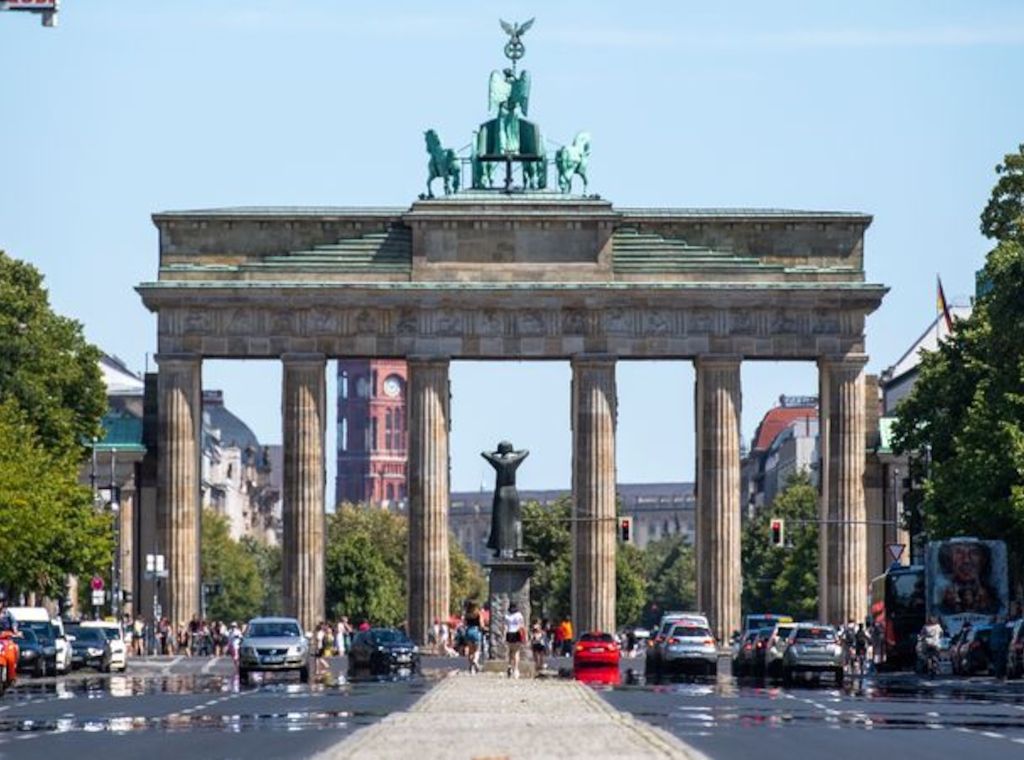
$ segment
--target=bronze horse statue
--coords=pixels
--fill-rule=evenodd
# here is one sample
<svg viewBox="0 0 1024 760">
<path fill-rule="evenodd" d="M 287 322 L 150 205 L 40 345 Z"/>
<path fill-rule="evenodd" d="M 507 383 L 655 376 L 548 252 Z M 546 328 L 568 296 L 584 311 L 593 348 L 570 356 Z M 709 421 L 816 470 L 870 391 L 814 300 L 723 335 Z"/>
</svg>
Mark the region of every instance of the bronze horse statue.
<svg viewBox="0 0 1024 760">
<path fill-rule="evenodd" d="M 460 183 L 460 165 L 458 156 L 453 149 L 444 149 L 435 130 L 431 129 L 425 132 L 426 147 L 430 158 L 428 162 L 427 198 L 435 198 L 432 189 L 432 182 L 439 178 L 443 179 L 444 192 L 446 196 L 459 191 Z"/>
</svg>

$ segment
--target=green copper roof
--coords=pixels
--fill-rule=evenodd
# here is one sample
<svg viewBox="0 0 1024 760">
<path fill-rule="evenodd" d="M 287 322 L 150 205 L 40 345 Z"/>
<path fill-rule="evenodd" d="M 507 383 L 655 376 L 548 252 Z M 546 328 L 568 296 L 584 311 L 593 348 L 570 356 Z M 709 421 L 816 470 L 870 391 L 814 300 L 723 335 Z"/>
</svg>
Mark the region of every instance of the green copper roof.
<svg viewBox="0 0 1024 760">
<path fill-rule="evenodd" d="M 717 272 L 730 269 L 756 269 L 760 271 L 784 271 L 782 266 L 763 265 L 758 258 L 739 256 L 727 250 L 715 250 L 707 247 L 689 245 L 685 240 L 677 238 L 667 238 L 657 234 L 640 232 L 631 228 L 623 228 L 616 231 L 613 238 L 613 268 L 616 273 L 653 273 L 682 272 L 696 270 Z"/>
<path fill-rule="evenodd" d="M 280 255 L 267 256 L 260 262 L 241 265 L 239 269 L 243 271 L 254 271 L 314 267 L 319 270 L 326 270 L 342 272 L 388 272 L 407 273 L 411 270 L 412 247 L 411 230 L 403 226 L 394 226 L 385 231 L 367 233 L 357 237 L 343 239 L 333 244 L 318 245 L 311 249 L 295 251 Z"/>
<path fill-rule="evenodd" d="M 95 445 L 96 450 L 109 450 L 145 452 L 146 448 L 142 443 L 142 420 L 125 412 L 109 411 L 102 417 L 101 424 L 104 432 L 102 437 Z"/>
</svg>

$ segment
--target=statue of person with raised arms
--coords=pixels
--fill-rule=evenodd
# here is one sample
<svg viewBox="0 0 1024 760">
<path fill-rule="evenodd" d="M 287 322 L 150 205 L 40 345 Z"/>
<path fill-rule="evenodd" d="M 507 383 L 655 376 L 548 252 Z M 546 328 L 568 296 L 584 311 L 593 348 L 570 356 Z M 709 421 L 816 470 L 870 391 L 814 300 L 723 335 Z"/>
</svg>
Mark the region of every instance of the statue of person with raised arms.
<svg viewBox="0 0 1024 760">
<path fill-rule="evenodd" d="M 496 481 L 493 499 L 491 531 L 487 546 L 494 551 L 497 558 L 513 558 L 522 552 L 522 536 L 521 507 L 515 483 L 517 468 L 528 455 L 528 449 L 516 451 L 509 441 L 501 441 L 494 452 L 481 452 L 481 456 L 485 458 L 496 470 Z"/>
</svg>

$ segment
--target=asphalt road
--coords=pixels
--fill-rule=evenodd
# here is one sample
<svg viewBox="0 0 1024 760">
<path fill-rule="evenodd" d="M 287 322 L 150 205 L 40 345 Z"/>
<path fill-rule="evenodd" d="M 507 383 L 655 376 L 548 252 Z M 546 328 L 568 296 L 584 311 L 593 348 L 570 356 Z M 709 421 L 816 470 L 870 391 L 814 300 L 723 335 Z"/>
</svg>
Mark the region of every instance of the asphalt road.
<svg viewBox="0 0 1024 760">
<path fill-rule="evenodd" d="M 832 760 L 879 758 L 975 758 L 1024 757 L 1024 682 L 999 683 L 991 678 L 944 678 L 929 680 L 906 674 L 848 680 L 839 689 L 829 678 L 785 688 L 750 680 L 737 680 L 728 675 L 728 661 L 723 659 L 718 678 L 677 679 L 657 684 L 640 684 L 601 688 L 601 695 L 616 708 L 665 729 L 716 760 L 735 758 L 765 760 L 823 757 Z"/>
<path fill-rule="evenodd" d="M 240 688 L 230 660 L 183 659 L 132 663 L 127 674 L 102 675 L 83 671 L 58 679 L 24 679 L 0 701 L 0 758 L 90 757 L 104 760 L 181 758 L 306 758 L 337 742 L 355 730 L 397 710 L 406 709 L 430 688 L 433 680 L 422 677 L 360 680 L 353 682 L 344 677 L 345 661 L 332 660 L 332 675 L 322 683 L 302 686 L 294 676 L 273 677 Z"/>
<path fill-rule="evenodd" d="M 275 677 L 241 689 L 229 660 L 182 659 L 133 662 L 127 675 L 104 675 L 82 672 L 58 679 L 24 679 L 0 701 L 0 758 L 90 757 L 102 760 L 182 758 L 305 758 L 345 738 L 356 729 L 409 706 L 433 685 L 433 677 L 348 681 L 343 658 L 332 660 L 332 674 L 323 682 L 303 686 L 293 677 Z M 719 677 L 645 683 L 642 659 L 625 659 L 620 687 L 593 686 L 612 706 L 665 729 L 715 759 L 871 758 L 1024 757 L 1024 682 L 998 683 L 989 678 L 927 680 L 906 674 L 846 681 L 840 689 L 828 679 L 787 688 L 732 678 L 723 659 Z M 464 666 L 461 660 L 427 657 L 423 666 L 430 674 Z M 567 673 L 570 661 L 553 660 L 553 668 Z"/>
</svg>

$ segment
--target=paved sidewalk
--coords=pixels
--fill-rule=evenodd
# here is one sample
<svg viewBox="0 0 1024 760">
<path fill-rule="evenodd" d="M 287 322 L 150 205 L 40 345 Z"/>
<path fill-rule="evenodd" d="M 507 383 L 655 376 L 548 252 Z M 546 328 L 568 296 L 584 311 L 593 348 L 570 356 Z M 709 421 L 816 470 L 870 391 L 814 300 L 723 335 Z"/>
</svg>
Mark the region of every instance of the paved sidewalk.
<svg viewBox="0 0 1024 760">
<path fill-rule="evenodd" d="M 316 760 L 338 760 L 342 758 L 427 758 L 476 759 L 556 757 L 560 758 L 685 758 L 703 760 L 705 756 L 668 734 L 611 708 L 588 687 L 572 680 L 536 679 L 509 680 L 504 675 L 454 673 L 429 692 L 407 712 L 394 713 L 317 756 Z"/>
</svg>

